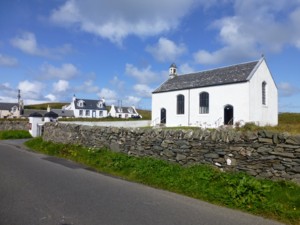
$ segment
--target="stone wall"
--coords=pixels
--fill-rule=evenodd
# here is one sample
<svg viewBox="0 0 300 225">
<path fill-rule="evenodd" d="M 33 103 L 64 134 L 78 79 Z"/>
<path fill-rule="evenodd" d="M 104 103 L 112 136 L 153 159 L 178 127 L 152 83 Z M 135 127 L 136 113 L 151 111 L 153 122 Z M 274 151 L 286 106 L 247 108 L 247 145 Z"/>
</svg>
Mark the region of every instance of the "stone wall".
<svg viewBox="0 0 300 225">
<path fill-rule="evenodd" d="M 255 177 L 267 178 L 277 180 L 283 179 L 288 180 L 293 180 L 300 183 L 300 136 L 291 136 L 286 133 L 279 134 L 265 131 L 255 132 L 248 132 L 242 133 L 231 129 L 223 130 L 216 130 L 212 131 L 199 129 L 195 130 L 169 130 L 142 128 L 128 128 L 98 127 L 82 126 L 71 124 L 47 123 L 45 125 L 43 137 L 45 141 L 50 141 L 69 144 L 77 144 L 89 147 L 107 147 L 114 151 L 122 152 L 126 154 L 138 156 L 150 156 L 178 163 L 182 165 L 199 164 L 210 164 L 218 167 L 226 171 L 243 171 Z"/>
<path fill-rule="evenodd" d="M 5 119 L 7 120 L 0 120 L 0 131 L 5 130 L 29 130 L 28 122 L 29 124 L 28 120 L 11 120 Z"/>
</svg>

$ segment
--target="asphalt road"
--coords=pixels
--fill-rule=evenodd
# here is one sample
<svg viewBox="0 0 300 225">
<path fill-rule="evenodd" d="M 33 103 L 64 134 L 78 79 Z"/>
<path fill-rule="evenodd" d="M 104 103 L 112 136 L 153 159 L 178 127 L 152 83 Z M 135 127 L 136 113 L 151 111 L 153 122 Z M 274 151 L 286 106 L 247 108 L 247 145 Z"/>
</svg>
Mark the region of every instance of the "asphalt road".
<svg viewBox="0 0 300 225">
<path fill-rule="evenodd" d="M 12 145 L 13 142 L 0 141 L 0 225 L 149 225 L 237 225 L 274 225 L 279 223 L 225 208 L 212 205 L 207 203 L 164 191 L 159 190 L 90 171 L 84 167 L 72 162 L 31 152 Z"/>
</svg>

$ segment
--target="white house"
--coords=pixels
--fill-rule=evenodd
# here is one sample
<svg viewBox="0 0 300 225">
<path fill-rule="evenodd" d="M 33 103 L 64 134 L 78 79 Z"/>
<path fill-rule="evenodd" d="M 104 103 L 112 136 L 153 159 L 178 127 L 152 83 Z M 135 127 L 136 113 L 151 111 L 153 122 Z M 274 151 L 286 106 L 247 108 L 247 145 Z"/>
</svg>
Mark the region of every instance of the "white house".
<svg viewBox="0 0 300 225">
<path fill-rule="evenodd" d="M 113 117 L 120 118 L 142 118 L 142 116 L 138 114 L 138 113 L 135 107 L 134 106 L 128 107 L 119 107 L 112 105 L 111 104 L 111 108 L 108 115 Z"/>
<path fill-rule="evenodd" d="M 273 126 L 278 124 L 278 97 L 277 88 L 264 57 L 259 60 L 200 72 L 182 75 L 177 75 L 175 63 L 171 65 L 169 71 L 169 79 L 152 92 L 152 115 L 153 125 L 163 124 L 166 126 L 191 126 L 210 127 L 215 128 L 224 125 L 234 125 L 241 123 L 253 122 L 258 125 L 271 125 Z"/>
<path fill-rule="evenodd" d="M 0 103 L 0 118 L 20 118 L 24 111 L 24 106 L 22 98 L 21 100 L 20 90 L 18 90 L 18 102 L 14 103 L 8 103 L 4 102 Z"/>
<path fill-rule="evenodd" d="M 74 117 L 78 118 L 100 118 L 107 117 L 107 111 L 105 101 L 104 99 L 97 100 L 83 99 L 78 99 L 74 94 L 71 104 L 63 107 L 63 110 L 73 110 L 74 114 Z"/>
</svg>

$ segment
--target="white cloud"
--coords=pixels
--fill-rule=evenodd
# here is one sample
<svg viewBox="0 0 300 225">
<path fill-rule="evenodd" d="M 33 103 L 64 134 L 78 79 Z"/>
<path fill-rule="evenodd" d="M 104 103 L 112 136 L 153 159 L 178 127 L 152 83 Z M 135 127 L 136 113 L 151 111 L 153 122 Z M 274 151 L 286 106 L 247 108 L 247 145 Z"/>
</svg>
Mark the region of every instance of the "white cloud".
<svg viewBox="0 0 300 225">
<path fill-rule="evenodd" d="M 195 72 L 195 69 L 191 67 L 188 63 L 186 63 L 179 65 L 179 68 L 178 68 L 180 72 L 180 73 L 185 74 L 187 74 Z"/>
<path fill-rule="evenodd" d="M 181 43 L 182 44 L 177 45 L 172 41 L 166 38 L 160 38 L 158 41 L 158 43 L 152 46 L 148 46 L 146 47 L 146 51 L 150 52 L 157 60 L 162 62 L 167 61 L 175 61 L 180 55 L 184 54 L 187 50 L 185 45 Z"/>
<path fill-rule="evenodd" d="M 194 54 L 194 58 L 197 63 L 208 64 L 212 64 L 230 61 L 258 58 L 262 53 L 269 52 L 279 52 L 286 46 L 300 47 L 300 28 L 298 24 L 300 17 L 300 1 L 293 1 L 287 2 L 283 0 L 279 0 L 275 2 L 271 0 L 259 1 L 261 0 L 233 0 L 233 7 L 234 15 L 221 18 L 213 22 L 211 28 L 219 31 L 217 40 L 223 47 L 214 51 L 208 51 L 204 49 L 201 49 Z"/>
<path fill-rule="evenodd" d="M 285 97 L 289 97 L 300 93 L 300 88 L 296 87 L 291 84 L 286 82 L 283 82 L 278 84 L 278 88 L 279 90 L 280 96 Z"/>
<path fill-rule="evenodd" d="M 136 93 L 136 95 L 143 97 L 151 97 L 151 92 L 152 94 L 153 88 L 152 90 L 149 86 L 142 84 L 137 84 L 134 86 L 134 90 Z"/>
<path fill-rule="evenodd" d="M 52 94 L 49 94 L 45 96 L 45 98 L 52 102 L 55 102 L 57 100 L 56 96 Z"/>
<path fill-rule="evenodd" d="M 83 91 L 87 93 L 96 93 L 100 91 L 100 88 L 98 86 L 94 85 L 94 83 L 93 79 L 89 79 L 89 80 L 84 81 L 82 85 L 74 88 L 75 92 L 78 92 Z"/>
<path fill-rule="evenodd" d="M 114 104 L 116 103 L 118 99 L 117 94 L 114 90 L 111 90 L 107 88 L 102 88 L 100 92 L 97 95 L 98 97 L 102 99 L 103 97 L 107 103 L 110 104 Z"/>
<path fill-rule="evenodd" d="M 141 69 L 141 70 L 137 68 L 131 64 L 126 64 L 126 66 L 125 73 L 128 75 L 133 77 L 139 81 L 137 82 L 144 84 L 148 84 L 157 81 L 159 78 L 157 74 L 155 72 L 151 71 L 151 66 L 145 67 L 147 68 Z"/>
<path fill-rule="evenodd" d="M 69 88 L 69 82 L 65 80 L 59 80 L 59 81 L 54 83 L 53 86 L 54 92 L 64 92 L 68 90 Z"/>
<path fill-rule="evenodd" d="M 18 60 L 15 58 L 0 54 L 0 66 L 5 66 L 12 67 L 17 65 L 18 64 Z"/>
<path fill-rule="evenodd" d="M 72 26 L 78 28 L 83 31 L 108 39 L 115 43 L 121 44 L 122 40 L 129 35 L 136 35 L 142 37 L 156 35 L 166 31 L 168 31 L 177 27 L 181 18 L 188 14 L 191 9 L 198 3 L 204 4 L 205 1 L 189 0 L 177 0 L 175 4 L 173 0 L 166 0 L 162 1 L 156 0 L 149 1 L 131 0 L 122 1 L 114 0 L 104 0 L 100 1 L 96 0 L 67 0 L 65 4 L 54 10 L 49 18 L 55 23 L 64 26 Z"/>
<path fill-rule="evenodd" d="M 125 83 L 123 82 L 125 81 L 121 81 L 117 76 L 114 76 L 112 80 L 109 82 L 118 88 L 119 89 L 123 89 Z"/>
<path fill-rule="evenodd" d="M 133 96 L 126 96 L 126 97 L 123 101 L 123 103 L 122 101 L 123 106 L 136 106 L 140 103 L 141 99 L 141 98 Z"/>
<path fill-rule="evenodd" d="M 54 78 L 65 79 L 69 79 L 79 74 L 80 73 L 78 69 L 72 64 L 68 63 L 64 64 L 62 64 L 61 67 L 56 67 L 48 64 L 44 64 L 41 68 L 42 77 L 45 78 L 49 79 Z"/>
<path fill-rule="evenodd" d="M 44 89 L 44 84 L 40 82 L 35 81 L 31 81 L 25 80 L 26 81 L 21 81 L 18 86 L 18 90 L 19 88 L 21 90 L 22 98 L 25 99 L 40 99 L 41 97 L 42 90 Z"/>
<path fill-rule="evenodd" d="M 67 44 L 63 45 L 63 46 L 51 49 L 43 47 L 38 44 L 34 33 L 28 32 L 23 32 L 22 34 L 12 39 L 11 38 L 11 43 L 14 47 L 19 49 L 24 52 L 31 55 L 41 56 L 45 57 L 58 58 L 62 55 L 66 54 L 72 51 L 72 49 L 71 45 Z"/>
</svg>

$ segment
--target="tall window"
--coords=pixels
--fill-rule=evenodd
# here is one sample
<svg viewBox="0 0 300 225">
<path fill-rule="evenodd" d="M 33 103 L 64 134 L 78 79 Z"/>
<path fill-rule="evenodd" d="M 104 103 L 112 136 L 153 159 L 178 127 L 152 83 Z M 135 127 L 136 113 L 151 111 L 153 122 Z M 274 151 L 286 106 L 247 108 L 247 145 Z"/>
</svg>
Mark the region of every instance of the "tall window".
<svg viewBox="0 0 300 225">
<path fill-rule="evenodd" d="M 267 96 L 266 90 L 267 92 L 266 88 L 267 84 L 265 81 L 262 83 L 262 104 L 265 105 L 267 104 L 266 99 L 266 94 Z"/>
<path fill-rule="evenodd" d="M 83 116 L 83 110 L 79 110 L 79 116 Z"/>
<path fill-rule="evenodd" d="M 90 116 L 90 110 L 86 110 L 85 114 L 86 116 Z"/>
<path fill-rule="evenodd" d="M 199 113 L 202 114 L 208 114 L 209 112 L 209 94 L 206 92 L 202 92 L 201 94 L 200 92 L 199 101 L 199 108 L 200 106 Z"/>
<path fill-rule="evenodd" d="M 178 95 L 177 98 L 177 114 L 184 114 L 184 96 L 182 95 Z"/>
</svg>

